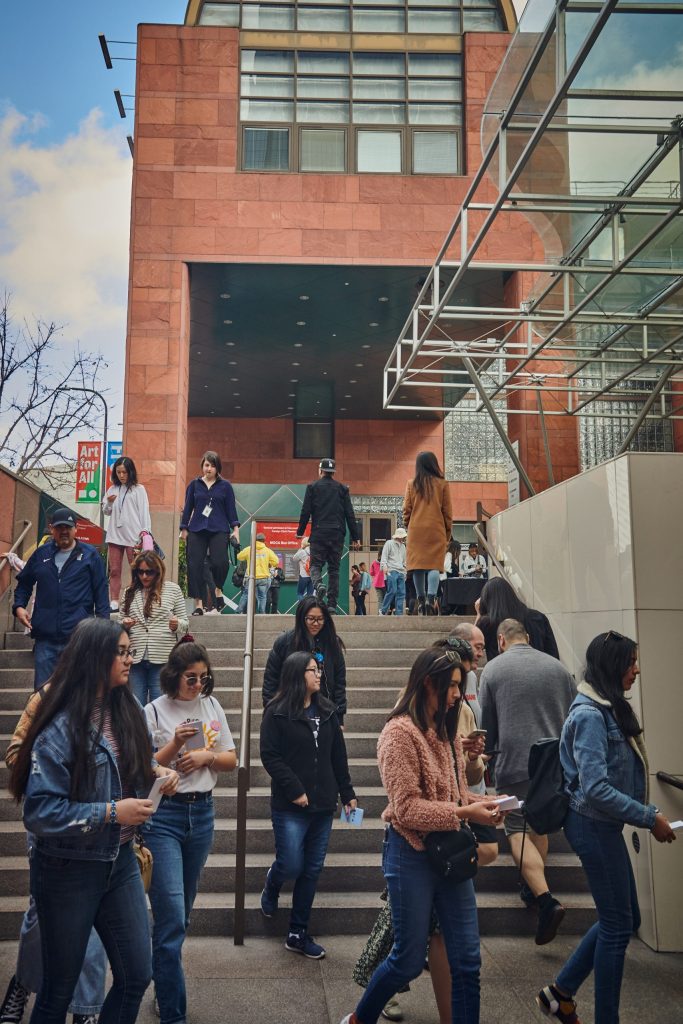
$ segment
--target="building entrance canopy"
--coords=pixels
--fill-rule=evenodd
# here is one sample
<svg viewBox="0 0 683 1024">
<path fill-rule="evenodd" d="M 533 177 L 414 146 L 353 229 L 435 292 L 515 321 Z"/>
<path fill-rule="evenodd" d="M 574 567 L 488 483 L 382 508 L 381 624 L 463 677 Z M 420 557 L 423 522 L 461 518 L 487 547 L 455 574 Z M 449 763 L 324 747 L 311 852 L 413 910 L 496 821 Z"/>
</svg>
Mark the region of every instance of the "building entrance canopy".
<svg viewBox="0 0 683 1024">
<path fill-rule="evenodd" d="M 496 417 L 496 408 L 512 404 L 516 413 L 546 416 L 610 417 L 609 403 L 628 396 L 635 420 L 623 447 L 648 416 L 683 420 L 683 397 L 678 379 L 683 363 L 683 226 L 681 211 L 683 83 L 683 4 L 578 0 L 530 0 L 486 103 L 482 125 L 482 163 L 384 369 L 384 405 L 388 410 L 416 406 L 400 397 L 411 387 L 425 388 L 447 374 L 477 394 L 479 406 Z M 473 269 L 518 272 L 502 306 L 461 304 L 455 296 L 463 275 Z M 497 230 L 528 230 L 529 221 L 536 231 L 538 258 L 522 262 L 496 245 Z"/>
</svg>

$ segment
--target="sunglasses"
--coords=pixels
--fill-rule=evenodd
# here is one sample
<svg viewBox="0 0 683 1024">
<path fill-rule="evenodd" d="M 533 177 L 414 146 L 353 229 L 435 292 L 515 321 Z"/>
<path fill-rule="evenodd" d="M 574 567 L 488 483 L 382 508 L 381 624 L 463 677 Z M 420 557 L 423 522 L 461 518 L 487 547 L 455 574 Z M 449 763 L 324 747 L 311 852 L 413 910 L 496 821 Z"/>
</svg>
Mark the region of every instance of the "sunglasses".
<svg viewBox="0 0 683 1024">
<path fill-rule="evenodd" d="M 467 660 L 472 660 L 473 652 L 471 644 L 460 637 L 447 637 L 445 643 L 452 649 Z"/>
<path fill-rule="evenodd" d="M 155 576 L 158 574 L 156 570 L 150 569 L 137 569 L 136 571 L 139 576 Z"/>
</svg>

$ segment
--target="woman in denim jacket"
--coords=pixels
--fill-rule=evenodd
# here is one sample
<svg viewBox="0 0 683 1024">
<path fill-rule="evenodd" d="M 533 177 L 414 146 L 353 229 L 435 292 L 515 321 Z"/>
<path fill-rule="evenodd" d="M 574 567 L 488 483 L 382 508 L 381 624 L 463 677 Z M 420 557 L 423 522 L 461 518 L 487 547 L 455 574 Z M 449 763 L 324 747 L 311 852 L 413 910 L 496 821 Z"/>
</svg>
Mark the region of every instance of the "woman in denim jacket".
<svg viewBox="0 0 683 1024">
<path fill-rule="evenodd" d="M 105 947 L 113 972 L 113 983 L 100 1013 L 99 1024 L 133 1024 L 151 977 L 150 936 L 146 902 L 132 842 L 134 830 L 152 814 L 152 802 L 139 796 L 148 792 L 156 774 L 169 776 L 163 788 L 172 793 L 178 784 L 177 774 L 153 764 L 151 742 L 142 711 L 127 685 L 132 656 L 129 635 L 110 619 L 87 619 L 79 623 L 52 676 L 50 688 L 35 715 L 14 765 L 9 789 L 18 800 L 24 799 L 24 825 L 35 837 L 30 870 L 30 887 L 37 909 L 43 953 L 43 980 L 31 1018 L 32 1024 L 62 1024 L 81 969 L 90 933 L 94 925 Z"/>
<path fill-rule="evenodd" d="M 647 799 L 648 764 L 641 727 L 626 697 L 639 673 L 636 642 L 613 631 L 596 636 L 587 649 L 585 675 L 561 733 L 560 756 L 570 805 L 564 825 L 565 834 L 584 867 L 599 917 L 560 971 L 554 984 L 544 987 L 536 998 L 541 1011 L 565 1024 L 579 1024 L 573 996 L 592 970 L 595 974 L 595 1024 L 618 1024 L 620 991 L 626 950 L 631 935 L 641 924 L 633 873 L 622 832 L 625 824 L 649 829 L 658 842 L 670 842 L 676 837 L 665 817 Z"/>
</svg>

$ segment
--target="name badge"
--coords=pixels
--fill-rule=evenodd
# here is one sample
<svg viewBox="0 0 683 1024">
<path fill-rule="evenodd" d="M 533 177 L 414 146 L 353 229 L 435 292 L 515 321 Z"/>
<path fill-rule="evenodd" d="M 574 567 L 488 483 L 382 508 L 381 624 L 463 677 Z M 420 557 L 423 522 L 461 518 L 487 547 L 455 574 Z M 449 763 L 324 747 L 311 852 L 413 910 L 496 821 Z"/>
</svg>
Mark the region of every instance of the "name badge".
<svg viewBox="0 0 683 1024">
<path fill-rule="evenodd" d="M 210 515 L 212 511 L 212 506 L 211 504 L 207 504 L 202 511 L 202 515 L 208 518 Z"/>
</svg>

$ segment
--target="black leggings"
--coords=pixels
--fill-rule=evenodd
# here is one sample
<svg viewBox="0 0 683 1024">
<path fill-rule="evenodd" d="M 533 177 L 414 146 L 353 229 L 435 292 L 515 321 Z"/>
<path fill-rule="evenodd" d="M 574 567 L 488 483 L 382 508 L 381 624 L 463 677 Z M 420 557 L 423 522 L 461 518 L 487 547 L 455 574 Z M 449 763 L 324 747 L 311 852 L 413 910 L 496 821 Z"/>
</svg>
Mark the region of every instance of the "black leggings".
<svg viewBox="0 0 683 1024">
<path fill-rule="evenodd" d="M 229 564 L 228 541 L 228 534 L 224 532 L 211 532 L 207 530 L 202 530 L 196 532 L 188 531 L 186 551 L 187 555 L 188 591 L 191 598 L 203 600 L 205 595 L 205 585 L 203 579 L 203 571 L 204 561 L 208 553 L 211 569 L 211 573 L 215 586 L 222 591 L 227 576 Z"/>
</svg>

